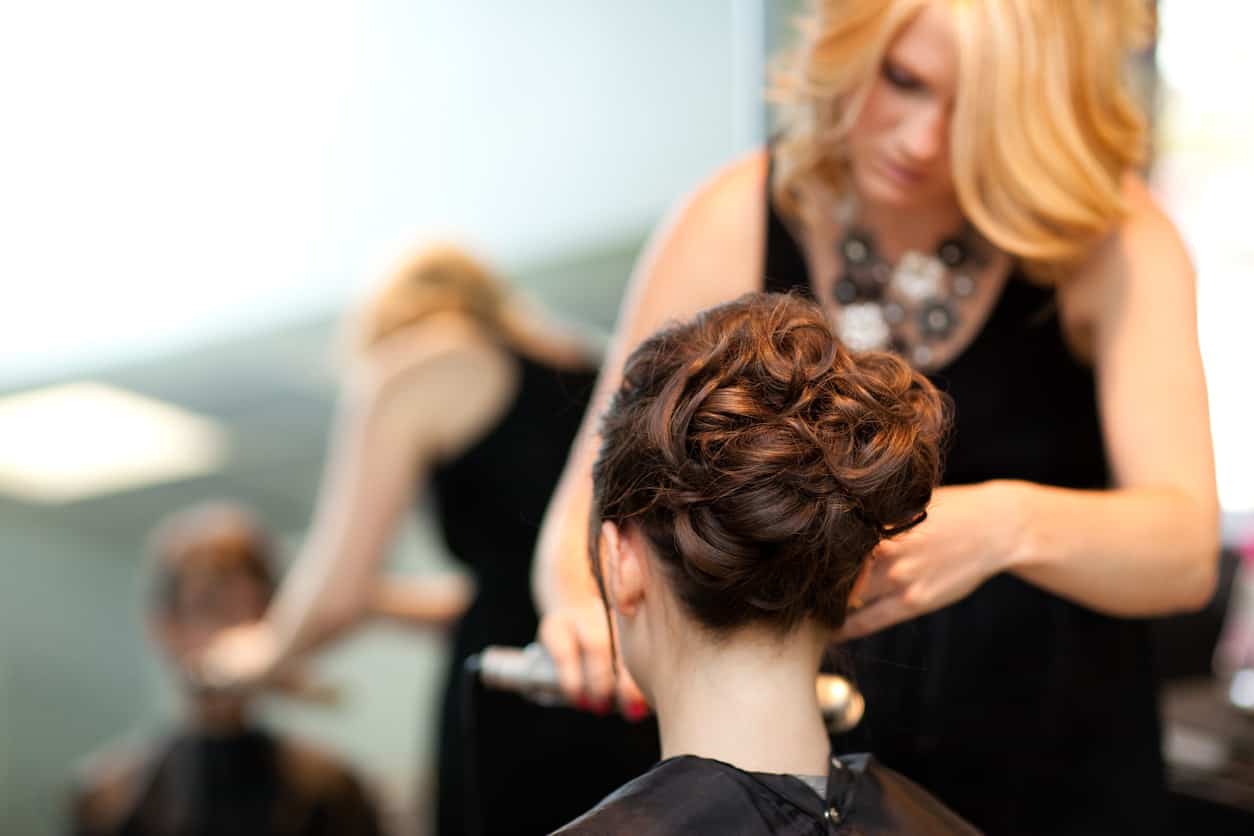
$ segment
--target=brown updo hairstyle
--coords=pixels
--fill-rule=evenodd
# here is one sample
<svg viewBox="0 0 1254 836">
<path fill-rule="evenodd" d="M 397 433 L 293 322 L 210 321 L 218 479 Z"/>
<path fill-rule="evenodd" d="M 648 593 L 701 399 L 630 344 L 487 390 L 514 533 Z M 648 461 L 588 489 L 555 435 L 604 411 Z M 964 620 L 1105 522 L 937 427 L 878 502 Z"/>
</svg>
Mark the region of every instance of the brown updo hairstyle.
<svg viewBox="0 0 1254 836">
<path fill-rule="evenodd" d="M 754 623 L 786 633 L 808 618 L 834 629 L 844 622 L 848 595 L 862 564 L 876 544 L 921 522 L 941 469 L 943 437 L 948 425 L 948 399 L 901 359 L 883 352 L 854 353 L 843 346 L 819 306 L 792 295 L 752 294 L 702 312 L 694 320 L 660 331 L 637 348 L 627 361 L 622 383 L 603 419 L 601 452 L 594 466 L 593 534 L 603 520 L 640 528 L 660 562 L 669 586 L 696 621 L 718 634 Z M 596 537 L 592 537 L 591 567 L 605 597 Z"/>
</svg>

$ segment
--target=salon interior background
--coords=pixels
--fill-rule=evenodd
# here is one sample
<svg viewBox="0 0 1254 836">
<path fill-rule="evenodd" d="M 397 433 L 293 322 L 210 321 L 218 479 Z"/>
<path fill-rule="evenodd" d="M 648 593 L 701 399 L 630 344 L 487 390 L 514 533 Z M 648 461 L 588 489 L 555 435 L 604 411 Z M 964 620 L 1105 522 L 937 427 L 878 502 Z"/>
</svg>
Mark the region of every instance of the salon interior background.
<svg viewBox="0 0 1254 836">
<path fill-rule="evenodd" d="M 0 833 L 58 833 L 63 793 L 74 761 L 126 730 L 156 726 L 170 704 L 136 617 L 138 559 L 144 533 L 159 515 L 199 498 L 230 496 L 252 503 L 295 544 L 310 513 L 334 391 L 335 317 L 413 236 L 453 236 L 487 255 L 555 307 L 604 329 L 611 322 L 620 289 L 644 235 L 668 204 L 721 162 L 761 141 L 764 54 L 781 39 L 796 4 L 756 0 L 473 2 L 122 2 L 52 2 L 0 6 L 0 183 L 0 311 L 0 628 Z M 1254 26 L 1254 6 L 1162 0 L 1157 187 L 1186 232 L 1200 270 L 1201 334 L 1209 381 L 1226 536 L 1235 541 L 1254 519 L 1254 389 L 1250 384 L 1253 244 L 1243 225 L 1254 184 L 1254 108 L 1231 93 L 1231 78 L 1254 78 L 1254 59 L 1236 38 Z M 274 721 L 343 751 L 381 786 L 395 810 L 420 808 L 433 740 L 431 712 L 443 648 L 437 638 L 377 628 L 337 648 L 318 668 L 346 691 L 345 705 L 333 710 L 274 704 Z M 174 427 L 167 414 L 114 413 L 80 382 L 100 383 L 171 406 L 199 420 Z M 397 549 L 397 563 L 422 572 L 444 560 L 419 521 Z M 49 389 L 69 397 L 31 425 L 5 404 Z M 171 439 L 164 459 L 145 461 L 155 431 Z M 126 433 L 136 420 L 163 422 L 136 443 Z"/>
</svg>

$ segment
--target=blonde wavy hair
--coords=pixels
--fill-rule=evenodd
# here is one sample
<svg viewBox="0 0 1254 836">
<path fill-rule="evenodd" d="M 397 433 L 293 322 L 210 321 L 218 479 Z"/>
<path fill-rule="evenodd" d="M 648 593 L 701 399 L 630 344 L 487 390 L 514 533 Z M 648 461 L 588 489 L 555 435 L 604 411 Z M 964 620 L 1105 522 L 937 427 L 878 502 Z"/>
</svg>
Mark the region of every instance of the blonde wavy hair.
<svg viewBox="0 0 1254 836">
<path fill-rule="evenodd" d="M 945 0 L 953 15 L 959 50 L 958 88 L 950 126 L 951 171 L 958 200 L 967 217 L 995 246 L 1022 260 L 1033 275 L 1046 280 L 1057 278 L 1061 268 L 1078 262 L 1128 212 L 1121 193 L 1121 177 L 1145 159 L 1147 126 L 1129 83 L 1126 58 L 1147 41 L 1154 24 L 1147 0 Z M 777 65 L 771 92 L 781 130 L 774 148 L 773 198 L 785 212 L 799 211 L 799 184 L 814 177 L 841 191 L 847 186 L 846 139 L 895 34 L 930 0 L 819 0 L 800 24 L 800 44 Z"/>
<path fill-rule="evenodd" d="M 352 326 L 351 347 L 358 351 L 367 351 L 393 335 L 405 330 L 436 314 L 451 312 L 461 314 L 508 343 L 513 342 L 514 323 L 511 314 L 511 294 L 506 284 L 489 268 L 462 248 L 449 244 L 436 244 L 421 248 L 402 260 L 361 308 Z"/>
</svg>

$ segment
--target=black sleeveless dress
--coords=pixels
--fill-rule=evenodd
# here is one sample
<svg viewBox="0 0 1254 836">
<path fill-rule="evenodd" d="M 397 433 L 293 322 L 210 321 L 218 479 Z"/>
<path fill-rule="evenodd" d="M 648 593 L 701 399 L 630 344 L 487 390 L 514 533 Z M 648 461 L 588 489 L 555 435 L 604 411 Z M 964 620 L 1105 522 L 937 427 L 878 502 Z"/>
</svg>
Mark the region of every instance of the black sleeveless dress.
<svg viewBox="0 0 1254 836">
<path fill-rule="evenodd" d="M 992 578 L 963 601 L 847 646 L 847 661 L 867 700 L 867 717 L 849 739 L 834 740 L 834 751 L 871 751 L 886 764 L 922 784 L 961 815 L 990 834 L 1146 834 L 1161 831 L 1166 803 L 1155 682 L 1147 622 L 1106 617 L 1005 574 Z M 946 461 L 946 485 L 1012 479 L 1077 489 L 1102 489 L 1110 485 L 1092 370 L 1076 362 L 1065 346 L 1052 290 L 1032 284 L 1016 269 L 981 332 L 958 357 L 930 377 L 955 403 L 955 434 Z M 803 252 L 773 206 L 769 209 L 765 264 L 765 290 L 813 295 Z"/>
<path fill-rule="evenodd" d="M 465 683 L 461 672 L 464 659 L 489 644 L 521 646 L 535 640 L 537 621 L 530 590 L 530 568 L 539 527 L 581 421 L 595 381 L 595 372 L 570 372 L 548 367 L 520 355 L 521 380 L 515 401 L 493 430 L 463 455 L 436 470 L 433 478 L 440 526 L 450 552 L 476 572 L 478 596 L 456 629 L 443 705 L 439 748 L 438 803 L 439 834 L 547 834 L 583 813 L 623 783 L 648 770 L 659 758 L 656 721 L 631 724 L 617 716 L 600 717 L 571 709 L 538 707 L 510 694 L 488 692 Z M 465 719 L 472 720 L 473 735 L 465 735 Z M 466 781 L 468 758 L 474 774 L 471 782 Z"/>
</svg>

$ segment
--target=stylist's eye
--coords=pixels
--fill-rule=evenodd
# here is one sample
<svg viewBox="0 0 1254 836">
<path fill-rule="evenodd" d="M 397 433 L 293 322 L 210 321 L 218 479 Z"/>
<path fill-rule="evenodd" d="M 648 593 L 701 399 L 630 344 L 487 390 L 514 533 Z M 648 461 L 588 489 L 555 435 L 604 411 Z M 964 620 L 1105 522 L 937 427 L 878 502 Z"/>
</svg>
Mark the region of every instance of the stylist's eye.
<svg viewBox="0 0 1254 836">
<path fill-rule="evenodd" d="M 898 89 L 907 92 L 915 92 L 923 90 L 925 86 L 921 79 L 887 59 L 883 64 L 881 72 L 885 80 Z"/>
</svg>

